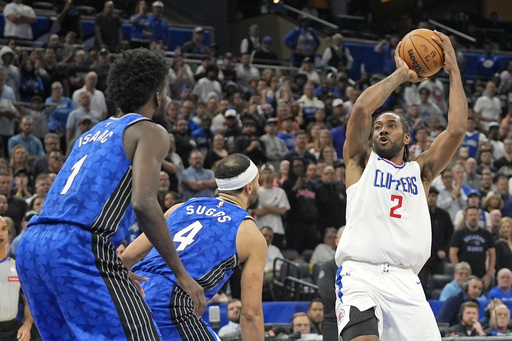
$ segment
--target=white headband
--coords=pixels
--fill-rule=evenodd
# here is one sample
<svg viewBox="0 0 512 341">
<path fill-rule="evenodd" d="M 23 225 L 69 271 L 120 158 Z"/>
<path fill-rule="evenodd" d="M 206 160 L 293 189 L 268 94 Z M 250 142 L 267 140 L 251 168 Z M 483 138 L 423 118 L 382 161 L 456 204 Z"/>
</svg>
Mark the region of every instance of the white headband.
<svg viewBox="0 0 512 341">
<path fill-rule="evenodd" d="M 239 189 L 243 187 L 254 180 L 254 179 L 258 173 L 258 169 L 254 163 L 250 160 L 250 166 L 243 172 L 235 177 L 222 179 L 215 179 L 218 187 L 218 191 L 224 191 L 235 190 Z"/>
</svg>

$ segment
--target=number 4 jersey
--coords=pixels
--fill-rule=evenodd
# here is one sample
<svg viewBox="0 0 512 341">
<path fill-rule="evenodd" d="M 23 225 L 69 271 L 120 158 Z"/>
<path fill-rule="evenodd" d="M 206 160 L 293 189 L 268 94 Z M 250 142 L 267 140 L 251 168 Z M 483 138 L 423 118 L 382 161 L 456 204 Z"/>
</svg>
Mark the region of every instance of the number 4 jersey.
<svg viewBox="0 0 512 341">
<path fill-rule="evenodd" d="M 149 119 L 136 114 L 130 114 L 117 118 L 110 118 L 97 124 L 90 130 L 79 137 L 76 141 L 70 154 L 55 180 L 45 199 L 40 215 L 33 217 L 28 226 L 39 224 L 67 224 L 74 225 L 109 239 L 116 248 L 121 244 L 129 228 L 135 221 L 135 215 L 130 205 L 132 176 L 132 161 L 127 157 L 123 144 L 123 133 L 127 127 L 139 121 Z"/>
<path fill-rule="evenodd" d="M 238 258 L 236 246 L 236 238 L 239 226 L 246 219 L 252 219 L 245 210 L 238 206 L 218 198 L 194 198 L 183 204 L 168 217 L 167 224 L 174 241 L 178 254 L 186 270 L 205 290 L 206 301 L 210 300 L 231 275 L 234 268 L 238 263 Z M 132 271 L 142 275 L 151 274 L 161 275 L 176 285 L 176 280 L 174 275 L 157 251 L 153 248 L 145 258 L 133 267 Z"/>
<path fill-rule="evenodd" d="M 411 268 L 417 274 L 430 256 L 431 242 L 431 226 L 425 191 L 422 183 L 419 164 L 414 161 L 396 165 L 392 162 L 382 158 L 372 151 L 362 175 L 358 182 L 350 186 L 347 190 L 347 224 L 336 251 L 336 261 L 339 267 L 344 260 L 353 260 L 374 263 L 384 263 Z"/>
</svg>

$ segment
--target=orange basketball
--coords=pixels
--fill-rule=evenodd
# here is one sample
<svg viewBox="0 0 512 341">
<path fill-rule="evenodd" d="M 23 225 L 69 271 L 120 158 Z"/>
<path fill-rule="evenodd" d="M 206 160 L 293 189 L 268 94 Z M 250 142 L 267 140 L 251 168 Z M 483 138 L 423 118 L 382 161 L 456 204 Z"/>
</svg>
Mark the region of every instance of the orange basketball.
<svg viewBox="0 0 512 341">
<path fill-rule="evenodd" d="M 442 49 L 432 38 L 433 35 L 437 37 L 436 33 L 428 29 L 416 29 L 405 35 L 401 42 L 399 53 L 399 56 L 406 62 L 410 69 L 415 71 L 420 76 L 428 77 L 438 72 L 444 64 L 444 53 Z"/>
</svg>

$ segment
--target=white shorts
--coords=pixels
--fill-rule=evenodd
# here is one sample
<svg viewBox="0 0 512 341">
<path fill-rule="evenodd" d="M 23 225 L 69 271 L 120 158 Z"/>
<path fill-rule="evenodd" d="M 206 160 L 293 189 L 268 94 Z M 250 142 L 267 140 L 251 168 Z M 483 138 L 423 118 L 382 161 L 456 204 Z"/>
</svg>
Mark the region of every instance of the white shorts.
<svg viewBox="0 0 512 341">
<path fill-rule="evenodd" d="M 442 340 L 432 309 L 426 300 L 419 278 L 409 269 L 393 266 L 387 263 L 375 264 L 353 261 L 346 261 L 339 267 L 336 278 L 336 312 L 338 324 L 338 332 L 340 333 L 350 320 L 350 306 L 356 306 L 361 312 L 374 307 L 375 313 L 378 320 L 378 328 L 380 339 L 384 341 L 437 340 Z"/>
</svg>

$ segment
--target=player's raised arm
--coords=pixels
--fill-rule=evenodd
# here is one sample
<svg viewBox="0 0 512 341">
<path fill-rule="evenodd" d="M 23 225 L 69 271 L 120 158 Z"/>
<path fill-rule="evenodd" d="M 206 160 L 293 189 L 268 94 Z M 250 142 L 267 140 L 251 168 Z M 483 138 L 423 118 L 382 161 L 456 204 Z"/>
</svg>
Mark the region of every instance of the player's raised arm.
<svg viewBox="0 0 512 341">
<path fill-rule="evenodd" d="M 128 128 L 126 136 L 133 137 L 135 134 L 136 145 L 133 157 L 133 175 L 131 203 L 137 217 L 138 222 L 147 237 L 174 273 L 179 284 L 185 291 L 189 293 L 194 303 L 194 311 L 197 316 L 201 316 L 206 307 L 206 301 L 203 289 L 186 271 L 179 258 L 156 196 L 159 184 L 159 174 L 162 162 L 169 149 L 169 140 L 166 132 L 162 127 L 152 123 L 142 122 L 135 126 Z"/>
<path fill-rule="evenodd" d="M 241 279 L 241 293 L 242 309 L 240 323 L 242 332 L 243 340 L 264 340 L 264 323 L 262 307 L 262 296 L 261 294 L 263 283 L 264 270 L 267 257 L 267 247 L 265 239 L 252 220 L 245 220 L 240 226 L 237 236 L 237 250 L 239 250 L 240 262 L 244 262 Z"/>
<path fill-rule="evenodd" d="M 422 177 L 424 182 L 431 182 L 449 163 L 463 140 L 467 129 L 468 107 L 466 98 L 462 83 L 460 71 L 457 64 L 455 52 L 449 38 L 445 34 L 435 31 L 439 38 L 433 36 L 433 38 L 442 48 L 444 52 L 445 60 L 444 70 L 448 73 L 450 82 L 449 97 L 448 124 L 446 130 L 441 133 L 434 141 L 428 151 L 420 155 L 417 160 L 422 168 Z"/>
</svg>

